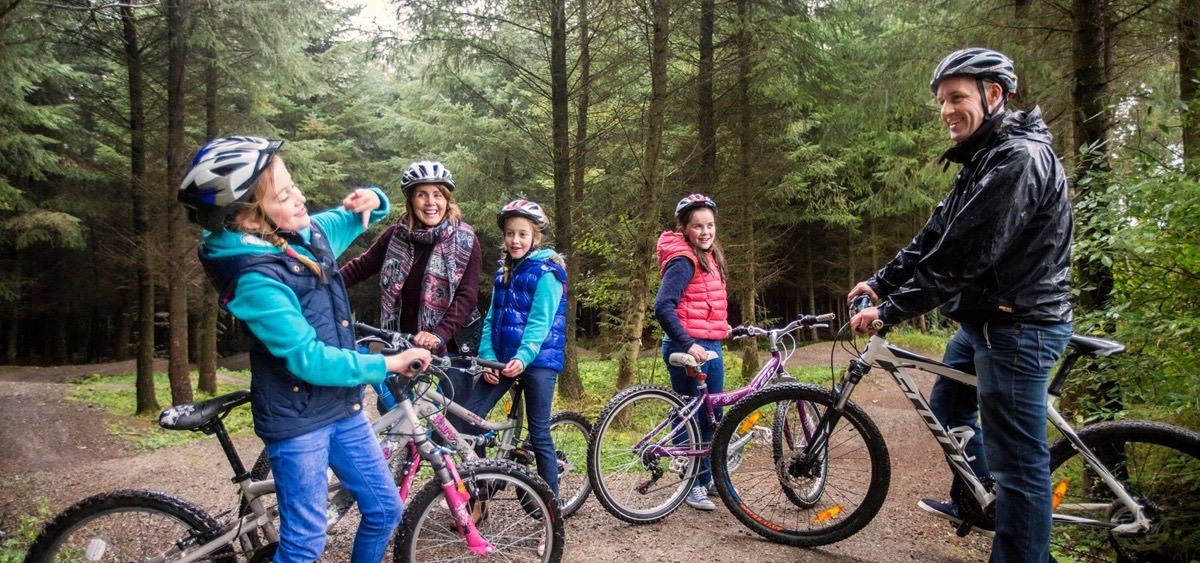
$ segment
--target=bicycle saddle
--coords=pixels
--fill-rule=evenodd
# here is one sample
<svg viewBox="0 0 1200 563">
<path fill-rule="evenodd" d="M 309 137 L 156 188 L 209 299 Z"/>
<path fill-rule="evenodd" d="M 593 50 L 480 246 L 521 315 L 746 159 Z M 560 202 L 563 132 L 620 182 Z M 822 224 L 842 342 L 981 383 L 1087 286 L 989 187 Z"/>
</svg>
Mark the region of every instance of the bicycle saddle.
<svg viewBox="0 0 1200 563">
<path fill-rule="evenodd" d="M 1093 356 L 1106 357 L 1126 351 L 1125 345 L 1119 342 L 1099 338 L 1073 334 L 1070 339 L 1070 345 L 1084 354 Z"/>
<path fill-rule="evenodd" d="M 673 353 L 669 356 L 669 362 L 671 365 L 683 367 L 698 367 L 700 364 L 696 361 L 694 357 L 687 353 L 681 352 Z M 707 350 L 708 360 L 713 360 L 719 356 L 715 351 Z"/>
<path fill-rule="evenodd" d="M 250 389 L 245 389 L 213 398 L 202 402 L 179 405 L 166 409 L 160 414 L 159 423 L 161 427 L 171 430 L 197 430 L 213 419 L 240 405 L 250 401 Z"/>
</svg>

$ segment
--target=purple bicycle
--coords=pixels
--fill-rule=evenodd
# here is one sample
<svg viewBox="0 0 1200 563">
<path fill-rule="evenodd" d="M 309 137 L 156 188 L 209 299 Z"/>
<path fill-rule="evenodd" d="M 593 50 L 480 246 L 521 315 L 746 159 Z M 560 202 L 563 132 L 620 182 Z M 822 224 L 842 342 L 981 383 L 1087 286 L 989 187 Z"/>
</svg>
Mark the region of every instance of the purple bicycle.
<svg viewBox="0 0 1200 563">
<path fill-rule="evenodd" d="M 705 415 L 714 428 L 720 418 L 721 410 L 762 389 L 772 381 L 795 381 L 782 367 L 795 348 L 794 332 L 802 329 L 825 328 L 835 314 L 805 315 L 776 330 L 743 325 L 733 329 L 733 337 L 766 336 L 771 356 L 747 386 L 736 390 L 710 394 L 694 358 L 685 353 L 673 354 L 669 359 L 673 365 L 683 366 L 698 380 L 700 393 L 697 397 L 682 397 L 670 389 L 654 385 L 641 385 L 628 388 L 615 395 L 601 412 L 588 439 L 587 473 L 598 500 L 615 517 L 630 523 L 645 524 L 660 521 L 680 506 L 696 481 L 701 459 L 709 455 L 711 444 L 701 442 L 699 417 Z M 728 471 L 737 470 L 737 453 L 752 443 L 774 444 L 773 436 L 803 432 L 801 428 L 778 428 L 761 426 L 747 419 L 729 441 Z M 787 438 L 793 445 L 796 438 Z"/>
</svg>

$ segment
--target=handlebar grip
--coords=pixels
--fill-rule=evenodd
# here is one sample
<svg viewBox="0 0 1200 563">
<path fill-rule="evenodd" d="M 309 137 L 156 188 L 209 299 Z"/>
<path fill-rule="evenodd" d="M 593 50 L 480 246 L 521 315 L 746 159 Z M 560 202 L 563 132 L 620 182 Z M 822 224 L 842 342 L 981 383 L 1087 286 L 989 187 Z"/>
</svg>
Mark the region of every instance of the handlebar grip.
<svg viewBox="0 0 1200 563">
<path fill-rule="evenodd" d="M 419 374 L 422 370 L 423 366 L 422 362 L 419 360 L 413 360 L 408 367 L 408 371 L 413 375 Z"/>
<path fill-rule="evenodd" d="M 883 328 L 885 323 L 879 319 L 874 319 L 870 325 L 871 329 L 875 330 L 879 330 Z"/>
<path fill-rule="evenodd" d="M 364 335 L 376 337 L 386 340 L 391 340 L 393 332 L 371 326 L 361 322 L 355 322 L 354 326 L 357 332 Z"/>
<path fill-rule="evenodd" d="M 836 319 L 836 313 L 827 313 L 818 316 L 814 319 L 818 322 L 824 322 Z"/>
<path fill-rule="evenodd" d="M 505 363 L 492 361 L 476 357 L 467 356 L 451 357 L 452 362 L 463 364 L 470 364 L 472 363 L 478 366 L 498 370 L 502 370 L 508 365 Z"/>
<path fill-rule="evenodd" d="M 749 335 L 749 331 L 747 327 L 740 325 L 736 327 L 733 327 L 730 334 L 731 338 L 738 338 L 745 337 Z"/>
</svg>

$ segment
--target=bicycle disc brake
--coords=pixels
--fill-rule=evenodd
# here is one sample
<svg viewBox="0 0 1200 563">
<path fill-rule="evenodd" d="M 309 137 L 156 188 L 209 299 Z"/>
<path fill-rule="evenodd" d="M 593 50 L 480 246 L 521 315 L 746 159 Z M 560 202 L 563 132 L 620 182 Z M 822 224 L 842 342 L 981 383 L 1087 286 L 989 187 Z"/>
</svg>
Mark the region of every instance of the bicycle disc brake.
<svg viewBox="0 0 1200 563">
<path fill-rule="evenodd" d="M 776 471 L 782 485 L 793 490 L 801 490 L 809 486 L 814 479 L 819 478 L 820 469 L 819 456 L 813 456 L 806 454 L 804 448 L 785 452 L 779 458 L 776 464 Z"/>
</svg>

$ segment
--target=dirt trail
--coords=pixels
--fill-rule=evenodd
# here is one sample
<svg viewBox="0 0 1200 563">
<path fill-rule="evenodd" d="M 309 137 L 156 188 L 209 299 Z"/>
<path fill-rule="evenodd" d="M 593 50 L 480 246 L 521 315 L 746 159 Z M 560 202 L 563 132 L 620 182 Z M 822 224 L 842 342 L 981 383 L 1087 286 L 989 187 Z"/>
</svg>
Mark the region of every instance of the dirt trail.
<svg viewBox="0 0 1200 563">
<path fill-rule="evenodd" d="M 890 494 L 879 515 L 862 532 L 845 541 L 819 549 L 799 549 L 770 543 L 742 527 L 718 501 L 717 511 L 703 514 L 686 506 L 656 525 L 630 526 L 608 515 L 595 500 L 589 500 L 577 515 L 567 521 L 566 562 L 649 560 L 676 562 L 701 560 L 720 561 L 968 562 L 985 560 L 990 542 L 980 536 L 956 537 L 949 525 L 931 517 L 915 506 L 919 497 L 943 497 L 950 476 L 935 443 L 891 380 L 876 377 L 866 380 L 856 391 L 855 400 L 871 415 L 887 439 L 893 467 Z M 130 361 L 117 364 L 39 368 L 0 367 L 0 540 L 14 533 L 21 517 L 35 513 L 37 503 L 44 502 L 55 512 L 91 494 L 122 488 L 146 488 L 170 492 L 194 502 L 215 515 L 236 506 L 235 490 L 228 485 L 229 467 L 214 439 L 147 453 L 138 451 L 108 434 L 105 426 L 115 418 L 96 406 L 65 400 L 66 379 L 94 373 L 129 373 L 134 369 Z M 354 529 L 344 522 L 330 542 L 324 561 L 346 561 Z M 798 349 L 789 365 L 828 365 L 830 350 L 828 343 Z M 256 437 L 249 435 L 236 438 L 242 457 L 251 459 L 263 447 Z M 843 365 L 846 357 L 839 353 L 838 363 Z M 926 390 L 932 380 L 920 381 Z"/>
</svg>

